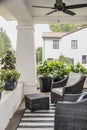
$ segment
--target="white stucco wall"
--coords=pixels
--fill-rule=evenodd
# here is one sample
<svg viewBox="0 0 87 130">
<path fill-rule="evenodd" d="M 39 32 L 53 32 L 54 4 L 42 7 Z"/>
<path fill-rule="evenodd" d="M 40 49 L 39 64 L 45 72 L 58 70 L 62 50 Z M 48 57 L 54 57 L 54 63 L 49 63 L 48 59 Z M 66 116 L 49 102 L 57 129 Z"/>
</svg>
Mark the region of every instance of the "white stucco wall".
<svg viewBox="0 0 87 130">
<path fill-rule="evenodd" d="M 0 130 L 5 130 L 6 127 L 13 115 L 17 109 L 23 98 L 24 93 L 23 90 L 23 84 L 21 83 L 19 83 L 16 89 L 12 91 L 3 91 L 2 96 L 0 102 Z"/>
<path fill-rule="evenodd" d="M 45 38 L 45 49 L 44 47 L 45 51 L 44 51 L 45 53 L 45 59 L 52 58 L 56 59 L 58 58 L 60 54 L 62 54 L 67 57 L 69 57 L 74 59 L 74 63 L 75 65 L 78 61 L 82 63 L 82 55 L 87 55 L 87 28 L 83 29 L 80 30 L 65 36 L 61 39 L 60 38 L 59 45 L 59 49 L 53 49 L 53 42 L 52 40 L 54 39 L 48 39 L 46 40 Z M 71 49 L 71 40 L 77 40 L 78 42 L 78 49 Z M 83 65 L 87 67 L 87 64 L 85 64 Z"/>
<path fill-rule="evenodd" d="M 83 29 L 79 31 L 72 33 L 71 34 L 64 37 L 63 38 L 61 43 L 61 47 L 60 48 L 64 56 L 65 55 L 66 56 L 74 59 L 74 63 L 77 63 L 79 60 L 82 64 L 82 55 L 87 55 L 87 35 L 86 37 L 87 32 L 87 28 Z M 78 42 L 78 49 L 71 49 L 71 40 L 77 40 Z M 87 64 L 84 64 L 84 66 L 87 66 Z"/>
<path fill-rule="evenodd" d="M 60 49 L 53 49 L 53 40 L 58 40 L 56 39 L 45 39 L 44 44 L 44 49 L 43 47 L 44 51 L 44 59 L 48 60 L 47 59 L 49 58 L 58 59 L 58 58 L 60 54 Z M 61 40 L 60 41 L 61 43 Z M 59 42 L 59 44 L 60 44 L 60 43 Z"/>
</svg>

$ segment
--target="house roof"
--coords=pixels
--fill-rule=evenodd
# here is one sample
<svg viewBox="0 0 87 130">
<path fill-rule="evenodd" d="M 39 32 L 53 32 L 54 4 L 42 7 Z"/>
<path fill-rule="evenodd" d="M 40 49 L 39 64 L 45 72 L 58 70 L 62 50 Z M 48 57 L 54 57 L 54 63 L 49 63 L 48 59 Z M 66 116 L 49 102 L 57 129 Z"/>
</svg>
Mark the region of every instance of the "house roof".
<svg viewBox="0 0 87 130">
<path fill-rule="evenodd" d="M 73 33 L 77 32 L 86 28 L 87 28 L 87 26 L 82 26 L 84 27 L 74 30 L 76 31 L 70 32 L 68 33 L 63 36 L 69 35 Z"/>
<path fill-rule="evenodd" d="M 69 35 L 76 32 L 81 30 L 87 28 L 87 26 L 86 26 L 84 27 L 83 27 L 72 32 L 43 32 L 42 37 L 45 38 L 59 38 L 59 39 L 63 37 L 64 36 Z"/>
<path fill-rule="evenodd" d="M 66 32 L 43 32 L 42 37 L 45 38 L 61 38 L 68 33 Z"/>
</svg>

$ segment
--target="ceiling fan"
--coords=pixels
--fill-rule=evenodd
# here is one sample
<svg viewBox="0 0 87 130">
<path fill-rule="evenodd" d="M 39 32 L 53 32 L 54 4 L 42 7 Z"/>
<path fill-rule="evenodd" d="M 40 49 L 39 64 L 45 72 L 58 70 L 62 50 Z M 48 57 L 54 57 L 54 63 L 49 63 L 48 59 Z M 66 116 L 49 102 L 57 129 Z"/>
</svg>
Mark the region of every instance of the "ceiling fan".
<svg viewBox="0 0 87 130">
<path fill-rule="evenodd" d="M 68 5 L 68 6 L 61 0 L 55 0 L 54 7 L 40 6 L 33 6 L 31 7 L 40 8 L 45 8 L 52 9 L 54 10 L 44 15 L 49 15 L 53 13 L 59 11 L 63 11 L 61 12 L 65 13 L 69 15 L 73 15 L 72 16 L 76 14 L 77 13 L 75 13 L 72 11 L 68 9 L 75 9 L 80 8 L 87 7 L 87 3 L 82 4 Z"/>
</svg>

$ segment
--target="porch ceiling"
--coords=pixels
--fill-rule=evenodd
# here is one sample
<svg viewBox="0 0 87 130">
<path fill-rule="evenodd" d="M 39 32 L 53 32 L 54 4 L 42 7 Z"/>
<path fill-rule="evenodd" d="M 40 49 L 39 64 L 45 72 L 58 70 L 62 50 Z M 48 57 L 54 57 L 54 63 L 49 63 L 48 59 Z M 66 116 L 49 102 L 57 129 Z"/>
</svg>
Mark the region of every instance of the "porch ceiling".
<svg viewBox="0 0 87 130">
<path fill-rule="evenodd" d="M 29 22 L 34 24 L 47 23 L 57 23 L 58 17 L 58 12 L 52 14 L 47 16 L 44 15 L 52 10 L 51 9 L 41 8 L 33 8 L 32 5 L 36 5 L 40 6 L 38 5 L 47 6 L 53 6 L 54 4 L 54 0 L 1 0 L 0 5 L 0 15 L 7 19 L 8 20 L 16 20 L 22 22 Z M 73 9 L 73 10 L 76 14 L 75 16 L 71 16 L 61 12 L 59 12 L 59 18 L 60 22 L 65 23 L 81 23 L 79 22 L 83 23 L 87 23 L 87 7 L 83 8 L 77 9 Z M 73 1 L 71 0 L 65 0 L 63 1 L 67 4 L 65 5 L 79 4 L 83 3 L 87 3 L 87 0 L 76 0 L 78 1 L 74 0 Z"/>
</svg>

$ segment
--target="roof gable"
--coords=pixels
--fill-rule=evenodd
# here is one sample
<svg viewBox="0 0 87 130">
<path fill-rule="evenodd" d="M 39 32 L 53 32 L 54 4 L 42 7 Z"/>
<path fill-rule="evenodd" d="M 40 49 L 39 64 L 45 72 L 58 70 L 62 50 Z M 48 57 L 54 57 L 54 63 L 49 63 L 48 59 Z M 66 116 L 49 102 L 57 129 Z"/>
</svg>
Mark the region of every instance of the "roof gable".
<svg viewBox="0 0 87 130">
<path fill-rule="evenodd" d="M 43 32 L 42 37 L 45 38 L 61 38 L 68 33 L 66 32 Z"/>
</svg>

